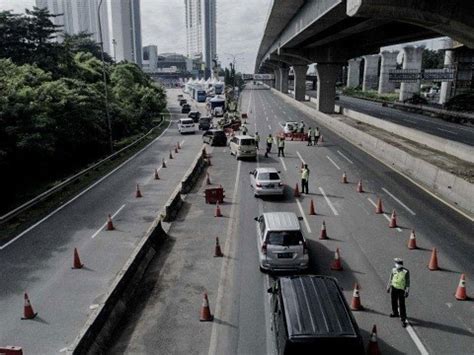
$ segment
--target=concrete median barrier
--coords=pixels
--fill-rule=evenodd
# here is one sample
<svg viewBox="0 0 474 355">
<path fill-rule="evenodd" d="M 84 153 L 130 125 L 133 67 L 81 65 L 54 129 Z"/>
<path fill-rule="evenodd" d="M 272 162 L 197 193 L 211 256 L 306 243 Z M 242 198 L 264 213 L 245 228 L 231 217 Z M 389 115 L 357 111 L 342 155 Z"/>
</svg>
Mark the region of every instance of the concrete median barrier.
<svg viewBox="0 0 474 355">
<path fill-rule="evenodd" d="M 191 190 L 195 185 L 197 181 L 202 173 L 206 165 L 204 149 L 206 149 L 204 145 L 200 155 L 198 155 L 193 163 L 186 173 L 181 183 L 181 193 L 186 194 L 191 191 Z"/>
<path fill-rule="evenodd" d="M 416 183 L 434 194 L 446 203 L 467 213 L 471 218 L 474 214 L 474 185 L 465 180 L 439 168 L 434 165 L 416 157 L 396 147 L 342 122 L 336 117 L 319 112 L 303 103 L 299 102 L 288 96 L 272 89 L 273 92 L 284 100 L 308 115 L 320 124 L 331 130 L 348 141 L 362 149 L 393 169 L 411 179 Z"/>
</svg>

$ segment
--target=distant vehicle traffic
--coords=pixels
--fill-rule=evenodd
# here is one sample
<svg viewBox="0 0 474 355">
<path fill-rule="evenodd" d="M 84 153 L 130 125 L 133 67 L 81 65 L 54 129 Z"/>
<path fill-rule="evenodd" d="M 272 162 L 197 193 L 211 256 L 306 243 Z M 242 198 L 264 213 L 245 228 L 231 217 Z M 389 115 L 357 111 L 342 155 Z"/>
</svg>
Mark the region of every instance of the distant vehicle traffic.
<svg viewBox="0 0 474 355">
<path fill-rule="evenodd" d="M 271 295 L 272 327 L 276 340 L 277 354 L 354 354 L 361 355 L 365 354 L 362 337 L 358 326 L 348 306 L 344 296 L 335 278 L 326 276 L 303 275 L 301 276 L 279 277 L 268 291 Z"/>
<path fill-rule="evenodd" d="M 281 125 L 285 134 L 297 132 L 298 124 L 298 122 L 294 121 L 285 121 L 287 122 L 283 122 L 279 125 Z"/>
<path fill-rule="evenodd" d="M 199 111 L 192 111 L 188 113 L 188 117 L 194 119 L 192 120 L 196 123 L 199 122 L 199 117 L 200 119 L 201 115 Z"/>
<path fill-rule="evenodd" d="M 187 100 L 183 98 L 182 98 L 178 100 L 180 101 L 179 102 L 180 106 L 184 106 L 182 105 L 187 104 Z"/>
<path fill-rule="evenodd" d="M 296 271 L 308 269 L 309 264 L 309 260 L 307 244 L 302 234 L 298 216 L 291 212 L 267 212 L 256 218 L 257 226 L 257 242 L 260 268 L 262 271 L 266 270 L 271 271 L 292 270 Z"/>
<path fill-rule="evenodd" d="M 251 136 L 245 135 L 238 135 L 231 138 L 229 145 L 230 149 L 230 153 L 234 155 L 237 159 L 244 158 L 248 158 L 257 159 L 257 151 L 255 139 Z"/>
<path fill-rule="evenodd" d="M 188 133 L 195 133 L 196 129 L 196 126 L 193 120 L 189 118 L 183 118 L 178 121 L 178 129 L 179 133 L 183 134 Z"/>
<path fill-rule="evenodd" d="M 181 113 L 185 113 L 185 114 L 190 112 L 191 110 L 191 106 L 188 104 L 183 104 L 181 109 Z"/>
<path fill-rule="evenodd" d="M 282 184 L 280 175 L 278 171 L 274 168 L 268 167 L 270 168 L 258 168 L 250 172 L 250 177 L 251 185 L 254 191 L 254 194 L 256 197 L 261 196 L 276 195 L 283 196 L 284 192 L 284 185 Z"/>
<path fill-rule="evenodd" d="M 212 146 L 226 146 L 227 144 L 227 137 L 225 134 L 223 130 L 211 129 L 209 130 L 203 134 L 203 142 L 208 144 Z"/>
<path fill-rule="evenodd" d="M 215 107 L 213 111 L 213 116 L 216 117 L 222 117 L 224 116 L 224 112 L 223 107 L 219 106 L 217 107 Z"/>
<path fill-rule="evenodd" d="M 196 98 L 197 102 L 205 102 L 207 97 L 207 94 L 205 90 L 197 90 L 196 94 Z"/>
<path fill-rule="evenodd" d="M 214 89 L 214 93 L 217 95 L 221 95 L 224 91 L 224 84 L 222 83 L 217 83 L 213 85 Z"/>
<path fill-rule="evenodd" d="M 208 116 L 202 116 L 204 117 L 200 117 L 199 121 L 199 125 L 198 126 L 199 130 L 206 130 L 210 129 L 212 120 L 212 118 Z"/>
</svg>

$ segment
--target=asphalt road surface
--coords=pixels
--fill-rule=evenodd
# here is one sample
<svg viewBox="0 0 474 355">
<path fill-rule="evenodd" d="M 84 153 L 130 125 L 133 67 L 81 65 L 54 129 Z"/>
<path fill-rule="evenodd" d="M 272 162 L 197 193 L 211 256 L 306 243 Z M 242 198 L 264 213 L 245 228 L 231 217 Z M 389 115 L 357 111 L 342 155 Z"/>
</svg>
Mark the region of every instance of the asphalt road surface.
<svg viewBox="0 0 474 355">
<path fill-rule="evenodd" d="M 78 334 L 94 305 L 101 301 L 111 282 L 122 267 L 183 176 L 198 153 L 202 143 L 200 135 L 180 136 L 174 122 L 163 135 L 102 181 L 61 209 L 53 213 L 35 227 L 9 241 L 1 241 L 0 249 L 0 345 L 13 345 L 22 346 L 26 354 L 53 354 L 70 345 Z M 23 313 L 23 291 L 28 291 L 34 311 L 39 314 L 34 320 L 19 320 Z M 73 250 L 76 246 L 86 268 L 71 271 Z M 176 97 L 178 90 L 168 90 L 171 112 L 178 112 Z M 163 158 L 168 161 L 168 169 L 160 169 L 161 181 L 153 180 L 154 169 L 160 167 Z M 179 140 L 183 148 L 172 161 L 168 159 L 169 152 Z M 104 227 L 108 213 L 113 215 L 115 231 L 105 231 Z M 135 199 L 135 188 L 138 182 L 144 198 Z M 174 114 L 175 119 L 182 114 Z"/>
<path fill-rule="evenodd" d="M 170 249 L 149 273 L 145 286 L 152 290 L 146 303 L 137 314 L 126 321 L 127 330 L 121 335 L 111 353 L 151 353 L 269 354 L 274 352 L 273 336 L 269 322 L 270 312 L 266 290 L 272 276 L 260 272 L 258 267 L 255 217 L 263 212 L 291 211 L 305 218 L 301 226 L 310 247 L 310 273 L 330 275 L 338 279 L 349 302 L 354 282 L 359 283 L 364 311 L 354 313 L 366 343 L 373 325 L 377 323 L 380 346 L 383 354 L 469 354 L 474 347 L 474 309 L 472 301 L 455 301 L 454 294 L 461 274 L 474 275 L 474 255 L 473 223 L 371 157 L 332 133 L 323 129 L 324 145 L 309 148 L 305 143 L 287 141 L 285 158 L 276 158 L 275 147 L 269 158 L 264 158 L 262 141 L 258 161 L 238 161 L 229 155 L 228 148 L 213 148 L 211 174 L 215 183 L 222 183 L 226 190 L 226 203 L 221 207 L 225 218 L 217 219 L 212 216 L 214 206 L 203 204 L 202 186 L 189 196 L 186 209 L 171 229 L 172 243 Z M 250 132 L 258 131 L 263 141 L 269 133 L 274 134 L 281 130 L 280 123 L 286 120 L 304 121 L 307 128 L 315 122 L 267 90 L 244 90 L 241 109 L 248 112 Z M 402 257 L 411 273 L 412 283 L 407 304 L 410 327 L 402 328 L 400 320 L 389 318 L 390 302 L 386 287 L 394 257 Z M 257 166 L 272 166 L 280 170 L 287 187 L 284 199 L 255 198 L 251 189 L 248 173 Z M 295 200 L 292 189 L 299 180 L 299 170 L 303 160 L 310 168 L 310 193 Z M 204 290 L 208 292 L 215 319 L 213 323 L 199 323 L 198 310 Z M 220 260 L 209 256 L 215 235 L 220 235 L 225 257 Z M 441 271 L 429 271 L 427 267 L 432 246 L 438 248 Z M 344 271 L 330 271 L 330 264 L 336 248 L 340 248 Z M 412 228 L 416 230 L 419 250 L 408 250 L 406 245 Z M 378 196 L 382 197 L 387 214 L 376 215 L 373 204 Z M 394 208 L 397 212 L 399 228 L 390 230 L 387 219 Z M 319 241 L 319 232 L 324 219 L 330 240 Z M 315 201 L 317 216 L 308 216 L 310 199 Z M 366 192 L 356 193 L 356 183 L 361 178 Z M 343 184 L 339 181 L 344 170 L 348 174 L 349 184 Z M 468 279 L 468 294 L 472 288 Z"/>
<path fill-rule="evenodd" d="M 340 99 L 335 103 L 341 106 L 385 120 L 434 135 L 440 137 L 469 145 L 474 145 L 474 127 L 447 122 L 437 118 L 427 116 L 420 114 L 402 111 L 388 107 L 383 107 L 378 103 L 366 100 L 340 95 Z M 308 95 L 314 97 L 315 95 L 314 91 L 309 91 Z"/>
</svg>

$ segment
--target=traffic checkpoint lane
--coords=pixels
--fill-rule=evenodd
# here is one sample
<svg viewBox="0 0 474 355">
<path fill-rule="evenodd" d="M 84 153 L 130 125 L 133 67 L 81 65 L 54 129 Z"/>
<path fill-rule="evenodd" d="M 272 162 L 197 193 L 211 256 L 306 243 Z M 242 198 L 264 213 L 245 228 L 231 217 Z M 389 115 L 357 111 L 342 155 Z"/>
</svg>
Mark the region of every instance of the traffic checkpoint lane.
<svg viewBox="0 0 474 355">
<path fill-rule="evenodd" d="M 462 321 L 461 324 L 466 322 Z M 466 329 L 470 327 L 468 327 L 463 328 Z M 316 166 L 318 166 L 317 163 Z M 332 167 L 333 169 L 335 168 L 333 167 Z M 450 317 L 453 318 L 453 316 Z M 329 146 L 331 146 L 330 144 Z M 319 168 L 318 170 L 320 170 Z M 388 196 L 387 198 L 389 198 Z M 317 149 L 318 149 L 318 148 L 317 147 Z M 426 267 L 426 266 L 425 265 L 425 267 Z M 456 281 L 457 283 L 457 280 Z M 449 303 L 449 302 L 448 301 L 448 303 Z M 455 318 L 456 318 L 456 317 L 455 316 Z"/>
<path fill-rule="evenodd" d="M 2 270 L 1 280 L 2 288 L 1 308 L 7 311 L 2 311 L 2 331 L 0 337 L 2 343 L 19 344 L 27 351 L 34 349 L 39 352 L 46 353 L 58 351 L 73 340 L 89 313 L 89 306 L 98 302 L 111 279 L 121 267 L 156 213 L 161 207 L 158 190 L 154 191 L 152 187 L 143 186 L 144 198 L 135 200 L 135 182 L 149 177 L 160 160 L 158 153 L 176 142 L 177 132 L 169 132 L 156 142 L 131 162 L 53 216 L 46 222 L 40 225 L 29 235 L 17 240 L 1 252 L 0 266 Z M 92 239 L 90 238 L 107 218 L 107 214 L 117 209 L 125 200 L 129 200 L 115 221 L 116 230 Z M 20 321 L 22 305 L 22 292 L 27 290 L 38 317 L 32 320 Z M 181 163 L 176 159 L 176 167 L 180 172 L 185 166 L 178 167 L 186 160 L 193 161 L 195 151 L 190 143 L 188 153 L 184 150 L 180 153 Z M 86 267 L 79 270 L 71 270 L 73 250 L 76 246 Z M 169 190 L 178 182 L 165 176 L 154 187 Z M 135 203 L 141 212 L 134 215 L 131 208 Z M 157 198 L 152 201 L 148 201 L 153 192 Z M 83 225 L 78 229 L 78 223 Z M 128 185 L 123 182 L 131 181 Z M 201 142 L 197 139 L 199 147 Z"/>
</svg>

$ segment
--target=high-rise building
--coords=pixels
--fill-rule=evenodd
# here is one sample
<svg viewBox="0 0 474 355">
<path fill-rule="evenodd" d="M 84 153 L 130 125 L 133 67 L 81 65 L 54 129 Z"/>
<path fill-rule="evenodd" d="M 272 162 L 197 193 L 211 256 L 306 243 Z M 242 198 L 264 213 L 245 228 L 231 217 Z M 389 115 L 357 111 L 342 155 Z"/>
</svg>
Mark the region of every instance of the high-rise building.
<svg viewBox="0 0 474 355">
<path fill-rule="evenodd" d="M 205 74 L 206 78 L 210 76 L 213 64 L 212 60 L 216 58 L 216 0 L 185 0 L 185 8 L 186 42 L 187 54 L 189 58 L 203 60 L 205 64 Z"/>
<path fill-rule="evenodd" d="M 143 47 L 142 60 L 142 66 L 144 70 L 146 70 L 153 71 L 157 69 L 158 53 L 158 49 L 156 45 L 148 45 L 150 46 L 145 46 Z"/>
</svg>

